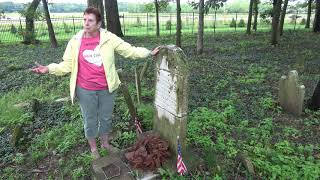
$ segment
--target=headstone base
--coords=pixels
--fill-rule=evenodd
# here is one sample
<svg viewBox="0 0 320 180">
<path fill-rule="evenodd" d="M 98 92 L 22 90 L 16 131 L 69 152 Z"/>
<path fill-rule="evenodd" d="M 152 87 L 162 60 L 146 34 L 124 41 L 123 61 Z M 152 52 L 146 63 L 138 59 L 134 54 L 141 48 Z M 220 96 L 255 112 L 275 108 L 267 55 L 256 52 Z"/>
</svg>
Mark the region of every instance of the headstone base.
<svg viewBox="0 0 320 180">
<path fill-rule="evenodd" d="M 187 146 L 186 150 L 184 154 L 182 154 L 183 161 L 186 166 L 188 171 L 191 170 L 197 169 L 199 166 L 204 164 L 205 163 L 203 159 L 198 156 L 197 153 L 192 150 L 192 148 Z M 177 161 L 177 157 L 175 156 L 173 156 L 165 162 L 164 167 L 170 169 L 175 172 L 177 171 L 177 167 L 176 165 Z"/>
<path fill-rule="evenodd" d="M 160 180 L 162 179 L 160 174 L 154 173 L 156 172 L 148 171 L 136 170 L 138 173 L 138 177 L 135 178 L 138 180 Z"/>
<path fill-rule="evenodd" d="M 197 168 L 201 165 L 205 163 L 205 161 L 200 157 L 197 154 L 193 148 L 189 146 L 188 145 L 184 151 L 183 149 L 183 152 L 182 157 L 184 162 L 187 167 L 188 170 Z M 166 168 L 171 170 L 174 172 L 176 172 L 177 168 L 176 170 L 177 156 L 173 153 L 172 153 L 170 158 L 167 159 L 164 163 L 162 168 Z M 141 137 L 147 134 L 151 134 L 156 133 L 156 132 L 152 130 L 150 131 L 145 132 L 142 134 L 140 134 L 140 138 Z M 144 174 L 148 174 L 148 172 L 138 171 L 140 175 L 140 173 Z M 139 179 L 144 179 L 142 178 L 141 178 Z M 157 171 L 156 169 L 155 171 Z"/>
</svg>

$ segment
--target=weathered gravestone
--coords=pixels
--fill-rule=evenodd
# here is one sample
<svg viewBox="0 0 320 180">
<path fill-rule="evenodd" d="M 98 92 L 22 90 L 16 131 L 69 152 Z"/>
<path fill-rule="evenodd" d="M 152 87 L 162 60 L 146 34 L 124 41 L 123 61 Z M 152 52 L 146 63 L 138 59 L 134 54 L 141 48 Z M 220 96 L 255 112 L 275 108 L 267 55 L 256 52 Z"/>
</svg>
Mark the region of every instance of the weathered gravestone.
<svg viewBox="0 0 320 180">
<path fill-rule="evenodd" d="M 294 114 L 295 115 L 300 115 L 302 114 L 303 106 L 305 91 L 305 86 L 303 85 L 299 85 L 298 78 L 298 74 L 296 70 L 293 70 L 288 73 L 288 76 L 282 76 L 279 83 L 279 100 L 282 108 L 290 113 Z"/>
<path fill-rule="evenodd" d="M 320 80 L 319 80 L 316 86 L 316 88 L 315 88 L 312 96 L 311 99 L 308 100 L 308 104 L 307 104 L 309 109 L 314 110 L 318 110 L 320 107 Z"/>
<path fill-rule="evenodd" d="M 156 80 L 155 103 L 155 109 L 154 130 L 160 134 L 164 138 L 169 142 L 170 151 L 171 151 L 173 155 L 177 155 L 177 136 L 181 137 L 180 138 L 180 142 L 182 150 L 182 153 L 185 152 L 186 127 L 187 123 L 188 91 L 188 70 L 187 66 L 186 57 L 181 49 L 173 45 L 169 45 L 167 46 L 163 46 L 156 57 Z"/>
</svg>

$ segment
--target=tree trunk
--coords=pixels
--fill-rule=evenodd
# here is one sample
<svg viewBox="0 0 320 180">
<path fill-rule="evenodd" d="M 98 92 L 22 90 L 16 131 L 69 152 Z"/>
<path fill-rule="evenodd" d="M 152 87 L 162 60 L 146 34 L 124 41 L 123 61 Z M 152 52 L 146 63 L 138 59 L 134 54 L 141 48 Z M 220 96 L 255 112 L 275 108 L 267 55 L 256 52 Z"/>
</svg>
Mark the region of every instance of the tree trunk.
<svg viewBox="0 0 320 180">
<path fill-rule="evenodd" d="M 308 0 L 308 5 L 307 16 L 305 28 L 310 28 L 310 23 L 312 8 L 312 1 L 314 0 Z"/>
<path fill-rule="evenodd" d="M 103 2 L 102 0 L 87 0 L 87 6 L 90 7 L 94 7 L 98 8 L 101 14 L 102 18 L 101 27 L 103 28 L 107 27 L 105 25 L 104 13 L 104 9 Z"/>
<path fill-rule="evenodd" d="M 253 28 L 256 33 L 257 29 L 257 25 L 258 13 L 258 0 L 254 0 L 254 8 L 253 6 L 254 14 L 254 19 Z"/>
<path fill-rule="evenodd" d="M 284 23 L 286 12 L 286 11 L 288 4 L 288 0 L 284 0 L 283 8 L 281 12 L 280 22 L 279 27 L 279 31 L 281 37 L 283 34 L 283 29 Z"/>
<path fill-rule="evenodd" d="M 22 41 L 26 44 L 29 44 L 37 42 L 36 41 L 36 36 L 34 30 L 34 15 L 37 8 L 40 2 L 40 0 L 33 0 L 27 10 L 26 17 L 26 31 L 24 37 L 24 41 Z"/>
<path fill-rule="evenodd" d="M 177 12 L 177 21 L 176 36 L 176 46 L 181 47 L 181 11 L 180 0 L 176 0 Z"/>
<path fill-rule="evenodd" d="M 106 20 L 107 18 L 107 29 L 111 32 L 115 34 L 120 37 L 123 37 L 123 32 L 122 34 L 121 26 L 120 22 L 118 9 L 117 0 L 105 0 Z"/>
<path fill-rule="evenodd" d="M 159 7 L 158 0 L 153 1 L 155 2 L 155 6 L 156 16 L 156 36 L 159 37 L 160 35 L 159 19 Z"/>
<path fill-rule="evenodd" d="M 214 13 L 214 35 L 216 31 L 216 20 L 217 20 L 216 16 L 217 12 L 217 8 L 215 8 Z"/>
<path fill-rule="evenodd" d="M 99 0 L 87 0 L 87 6 L 90 7 L 94 7 L 98 8 L 99 4 L 99 1 L 98 3 Z"/>
<path fill-rule="evenodd" d="M 316 32 L 320 32 L 320 0 L 316 0 L 316 11 L 314 21 L 313 31 Z"/>
<path fill-rule="evenodd" d="M 204 0 L 199 0 L 199 22 L 198 27 L 197 44 L 197 54 L 202 54 L 203 50 L 203 43 L 204 27 Z"/>
<path fill-rule="evenodd" d="M 249 34 L 251 34 L 251 23 L 252 19 L 253 5 L 254 0 L 250 0 L 249 7 L 249 11 L 247 25 L 247 29 L 246 33 Z"/>
<path fill-rule="evenodd" d="M 103 0 L 99 0 L 99 4 L 98 7 L 101 13 L 102 18 L 101 27 L 102 28 L 106 28 L 106 25 L 104 17 L 104 9 Z"/>
<path fill-rule="evenodd" d="M 58 46 L 54 31 L 51 20 L 49 11 L 48 7 L 47 0 L 42 0 L 44 10 L 45 14 L 46 21 L 47 23 L 49 36 L 51 44 L 52 47 L 55 48 Z"/>
<path fill-rule="evenodd" d="M 272 26 L 271 43 L 272 45 L 276 45 L 278 44 L 279 34 L 279 19 L 280 15 L 281 7 L 282 0 L 274 0 L 273 5 L 273 11 Z"/>
</svg>

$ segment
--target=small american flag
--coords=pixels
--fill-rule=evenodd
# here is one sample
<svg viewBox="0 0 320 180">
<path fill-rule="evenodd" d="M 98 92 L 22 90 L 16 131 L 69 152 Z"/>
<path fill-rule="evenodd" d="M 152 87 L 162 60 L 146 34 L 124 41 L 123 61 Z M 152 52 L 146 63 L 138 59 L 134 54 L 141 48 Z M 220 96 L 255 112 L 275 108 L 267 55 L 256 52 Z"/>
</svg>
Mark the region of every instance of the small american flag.
<svg viewBox="0 0 320 180">
<path fill-rule="evenodd" d="M 181 175 L 185 174 L 187 170 L 187 168 L 184 163 L 182 159 L 181 146 L 179 140 L 179 135 L 177 138 L 178 145 L 178 149 L 177 164 L 177 172 Z"/>
<path fill-rule="evenodd" d="M 142 130 L 140 120 L 139 122 L 136 116 L 135 118 L 135 122 L 134 122 L 137 130 L 139 133 L 140 135 L 142 132 Z"/>
</svg>

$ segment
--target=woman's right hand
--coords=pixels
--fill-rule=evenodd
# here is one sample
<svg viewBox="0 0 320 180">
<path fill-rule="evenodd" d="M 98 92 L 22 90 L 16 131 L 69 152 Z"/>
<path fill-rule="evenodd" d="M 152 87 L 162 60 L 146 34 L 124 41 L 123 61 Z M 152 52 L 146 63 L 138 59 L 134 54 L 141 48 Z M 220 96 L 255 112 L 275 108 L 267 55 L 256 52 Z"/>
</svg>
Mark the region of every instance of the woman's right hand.
<svg viewBox="0 0 320 180">
<path fill-rule="evenodd" d="M 49 72 L 49 70 L 47 66 L 40 65 L 39 63 L 35 62 L 35 63 L 37 67 L 31 69 L 32 72 L 40 74 L 44 74 Z"/>
</svg>

